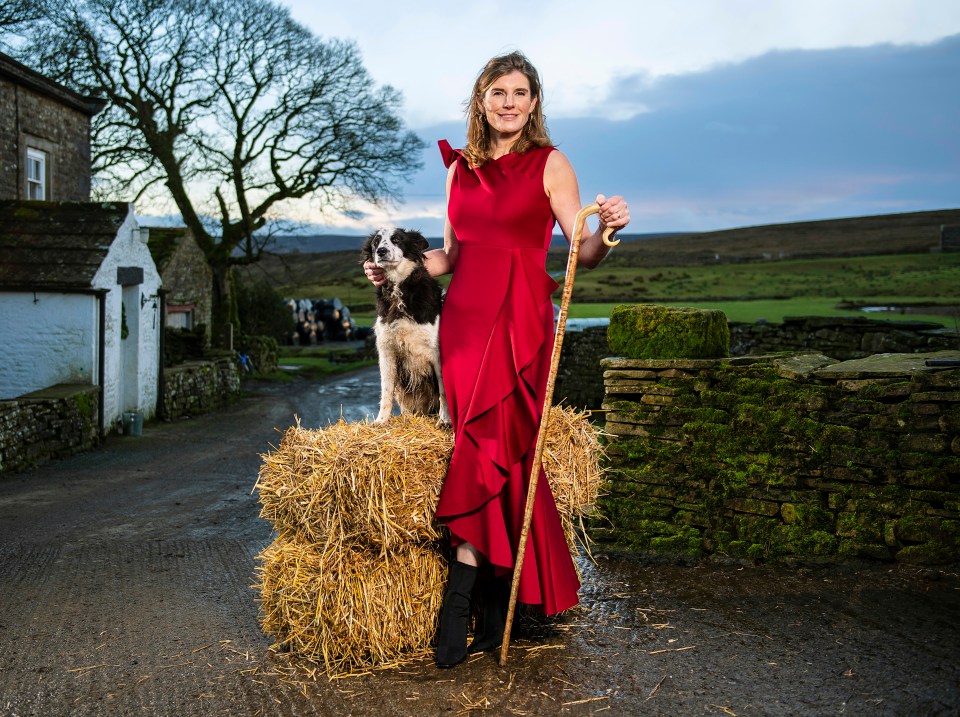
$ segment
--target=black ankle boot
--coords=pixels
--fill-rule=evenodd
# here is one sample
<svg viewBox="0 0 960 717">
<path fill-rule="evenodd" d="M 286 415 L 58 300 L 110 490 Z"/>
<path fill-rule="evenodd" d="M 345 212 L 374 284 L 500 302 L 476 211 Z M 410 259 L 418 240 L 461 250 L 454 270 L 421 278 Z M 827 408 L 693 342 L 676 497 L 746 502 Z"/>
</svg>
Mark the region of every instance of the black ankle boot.
<svg viewBox="0 0 960 717">
<path fill-rule="evenodd" d="M 436 663 L 439 668 L 450 668 L 464 661 L 467 657 L 467 632 L 470 613 L 470 597 L 477 574 L 477 567 L 454 560 L 450 563 L 450 570 L 438 627 L 436 654 Z"/>
<path fill-rule="evenodd" d="M 484 651 L 501 646 L 509 603 L 509 598 L 511 585 L 505 578 L 490 578 L 480 589 L 481 605 L 480 630 L 467 650 L 471 654 Z"/>
</svg>

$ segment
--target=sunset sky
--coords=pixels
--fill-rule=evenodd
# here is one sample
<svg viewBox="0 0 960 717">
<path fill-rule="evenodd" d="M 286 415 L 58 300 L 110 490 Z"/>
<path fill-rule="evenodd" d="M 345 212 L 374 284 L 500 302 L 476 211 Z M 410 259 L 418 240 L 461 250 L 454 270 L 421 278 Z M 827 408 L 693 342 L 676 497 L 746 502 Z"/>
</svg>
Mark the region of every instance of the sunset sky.
<svg viewBox="0 0 960 717">
<path fill-rule="evenodd" d="M 564 0 L 398 3 L 386 0 L 284 0 L 295 18 L 321 36 L 354 40 L 374 80 L 402 91 L 405 122 L 428 143 L 424 168 L 406 188 L 404 203 L 388 208 L 364 207 L 358 218 L 303 216 L 319 231 L 357 234 L 386 223 L 412 227 L 437 237 L 442 227 L 444 172 L 435 143 L 443 137 L 460 147 L 464 134 L 463 103 L 481 66 L 491 55 L 521 49 L 541 71 L 545 89 L 544 107 L 553 140 L 575 165 L 585 204 L 599 192 L 623 194 L 633 207 L 632 232 L 718 229 L 768 223 L 960 206 L 960 3 L 955 0 L 683 0 L 671 3 L 629 0 L 593 4 Z"/>
</svg>

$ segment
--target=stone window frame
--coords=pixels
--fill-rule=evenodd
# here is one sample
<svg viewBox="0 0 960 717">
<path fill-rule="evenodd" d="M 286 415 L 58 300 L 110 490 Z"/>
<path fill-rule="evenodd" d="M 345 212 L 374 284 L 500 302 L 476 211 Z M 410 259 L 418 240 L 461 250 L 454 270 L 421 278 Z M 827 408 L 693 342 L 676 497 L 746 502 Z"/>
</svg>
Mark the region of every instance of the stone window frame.
<svg viewBox="0 0 960 717">
<path fill-rule="evenodd" d="M 56 183 L 57 153 L 58 145 L 48 140 L 25 133 L 21 133 L 22 182 L 21 189 L 23 199 L 30 199 L 28 174 L 29 156 L 32 152 L 42 153 L 45 158 L 44 194 L 43 201 L 56 201 Z"/>
</svg>

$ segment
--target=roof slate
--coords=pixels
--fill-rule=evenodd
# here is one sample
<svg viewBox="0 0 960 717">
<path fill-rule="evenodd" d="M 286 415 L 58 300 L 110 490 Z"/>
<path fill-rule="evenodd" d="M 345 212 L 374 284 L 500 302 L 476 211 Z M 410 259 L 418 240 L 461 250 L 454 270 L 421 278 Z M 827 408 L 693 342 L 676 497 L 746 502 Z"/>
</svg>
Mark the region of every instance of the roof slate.
<svg viewBox="0 0 960 717">
<path fill-rule="evenodd" d="M 168 262 L 172 258 L 180 244 L 189 237 L 189 230 L 185 227 L 150 227 L 147 245 L 158 270 L 162 274 Z"/>
<path fill-rule="evenodd" d="M 129 204 L 122 203 L 0 201 L 0 288 L 81 290 L 91 288 L 94 277 L 130 211 Z"/>
</svg>

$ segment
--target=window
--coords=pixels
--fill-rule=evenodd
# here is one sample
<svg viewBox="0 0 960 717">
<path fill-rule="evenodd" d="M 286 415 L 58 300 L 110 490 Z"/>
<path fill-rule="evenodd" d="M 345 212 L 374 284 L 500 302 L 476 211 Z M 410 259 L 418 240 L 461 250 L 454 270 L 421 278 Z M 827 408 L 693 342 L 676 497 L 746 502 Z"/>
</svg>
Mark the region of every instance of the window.
<svg viewBox="0 0 960 717">
<path fill-rule="evenodd" d="M 26 176 L 27 178 L 26 197 L 30 200 L 43 200 L 47 199 L 47 153 L 33 148 L 27 148 L 26 152 L 27 166 Z"/>
<path fill-rule="evenodd" d="M 189 330 L 194 329 L 194 317 L 196 306 L 195 304 L 167 304 L 166 307 L 167 312 L 165 325 L 170 328 Z"/>
</svg>

